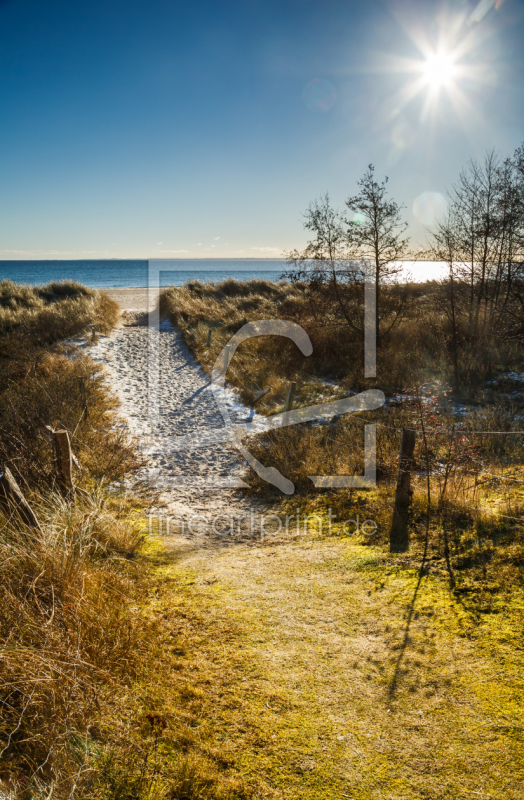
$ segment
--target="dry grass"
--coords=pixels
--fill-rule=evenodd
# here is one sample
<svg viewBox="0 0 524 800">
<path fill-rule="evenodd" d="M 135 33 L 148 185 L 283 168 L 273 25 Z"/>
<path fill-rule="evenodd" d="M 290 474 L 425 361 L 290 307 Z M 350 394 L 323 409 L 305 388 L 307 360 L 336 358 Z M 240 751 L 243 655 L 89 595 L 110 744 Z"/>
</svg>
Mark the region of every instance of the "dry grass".
<svg viewBox="0 0 524 800">
<path fill-rule="evenodd" d="M 35 507 L 42 523 L 42 533 L 30 532 L 12 521 L 3 520 L 0 544 L 1 581 L 0 598 L 1 615 L 0 634 L 2 645 L 0 660 L 2 713 L 0 723 L 4 777 L 28 792 L 27 796 L 39 796 L 39 789 L 46 796 L 67 797 L 76 785 L 86 785 L 85 775 L 93 765 L 89 757 L 82 758 L 81 742 L 107 701 L 109 686 L 130 681 L 140 661 L 141 626 L 134 623 L 129 607 L 133 591 L 133 575 L 120 559 L 132 557 L 139 543 L 139 529 L 127 520 L 120 519 L 117 511 L 104 508 L 103 499 L 94 497 L 74 506 L 54 496 Z"/>
<path fill-rule="evenodd" d="M 411 552 L 404 557 L 416 561 L 427 544 L 428 558 L 441 565 L 455 591 L 468 593 L 482 606 L 491 606 L 504 587 L 523 586 L 524 544 L 524 425 L 521 419 L 503 406 L 471 413 L 462 422 L 463 429 L 450 434 L 428 426 L 425 433 L 431 458 L 430 503 L 428 508 L 426 454 L 422 432 L 410 409 L 399 407 L 384 411 L 341 417 L 330 425 L 290 427 L 256 437 L 250 444 L 251 453 L 264 464 L 273 466 L 295 483 L 296 495 L 284 504 L 289 513 L 318 513 L 324 517 L 328 507 L 343 515 L 351 512 L 376 523 L 377 530 L 371 541 L 387 549 L 396 487 L 401 430 L 405 427 L 418 427 L 411 518 Z M 377 488 L 373 490 L 315 490 L 308 475 L 363 475 L 363 427 L 370 422 L 377 423 Z M 278 504 L 279 490 L 272 490 L 251 472 L 247 478 L 256 494 L 263 497 L 270 495 Z M 451 429 L 452 420 L 445 417 L 441 420 Z"/>
<path fill-rule="evenodd" d="M 107 333 L 116 322 L 119 312 L 117 304 L 105 295 L 74 283 L 58 283 L 43 287 L 21 286 L 5 280 L 0 285 L 0 356 L 2 369 L 0 375 L 0 459 L 8 464 L 16 479 L 28 492 L 54 488 L 55 466 L 48 427 L 62 426 L 70 432 L 73 449 L 82 466 L 83 472 L 77 476 L 77 481 L 84 482 L 119 480 L 128 471 L 137 466 L 132 444 L 117 428 L 113 405 L 103 388 L 101 371 L 72 344 L 66 345 L 63 340 L 89 332 L 90 338 L 98 331 Z"/>
<path fill-rule="evenodd" d="M 242 400 L 249 404 L 262 389 L 271 388 L 258 407 L 263 414 L 281 409 L 290 381 L 297 382 L 296 404 L 301 406 L 318 398 L 344 396 L 349 390 L 358 391 L 377 387 L 390 395 L 431 379 L 454 382 L 454 370 L 450 339 L 450 326 L 442 288 L 436 283 L 406 286 L 404 313 L 401 320 L 388 336 L 384 336 L 377 357 L 377 379 L 365 379 L 363 373 L 363 339 L 341 319 L 331 298 L 325 298 L 305 283 L 229 280 L 219 284 L 195 282 L 191 291 L 188 286 L 169 288 L 162 293 L 161 309 L 182 332 L 188 345 L 208 374 L 222 349 L 234 333 L 248 322 L 265 319 L 282 319 L 298 323 L 307 331 L 313 346 L 312 356 L 304 357 L 293 343 L 283 337 L 263 336 L 243 343 L 238 349 L 228 371 L 227 381 L 239 390 Z M 522 348 L 520 342 L 495 333 L 481 340 L 468 338 L 465 321 L 460 322 L 458 336 L 462 343 L 459 355 L 460 397 L 463 401 L 483 400 L 486 392 L 482 385 L 493 373 L 522 367 Z M 383 287 L 383 303 L 395 303 L 399 287 Z M 362 314 L 361 307 L 356 300 L 349 309 L 357 321 Z M 209 329 L 212 341 L 207 347 Z"/>
<path fill-rule="evenodd" d="M 263 337 L 241 344 L 226 375 L 246 403 L 252 402 L 258 391 L 270 386 L 270 391 L 256 407 L 263 413 L 281 411 L 291 379 L 297 383 L 296 407 L 347 395 L 349 391 L 377 387 L 389 394 L 406 390 L 412 394 L 422 382 L 452 380 L 454 371 L 449 346 L 449 328 L 439 284 L 408 286 L 404 317 L 398 327 L 382 341 L 378 355 L 377 380 L 363 380 L 362 348 L 348 329 L 339 325 L 326 306 L 324 319 L 317 319 L 310 289 L 306 284 L 228 281 L 218 285 L 206 284 L 168 289 L 163 295 L 162 308 L 182 330 L 191 349 L 208 372 L 230 336 L 248 321 L 273 318 L 288 319 L 302 324 L 313 342 L 313 355 L 306 359 L 287 339 Z M 459 364 L 463 380 L 461 391 L 448 396 L 465 402 L 483 404 L 463 418 L 437 404 L 437 422 L 430 411 L 423 412 L 431 464 L 431 518 L 430 553 L 439 556 L 452 538 L 455 561 L 469 561 L 476 571 L 488 559 L 497 570 L 498 558 L 485 552 L 471 556 L 472 543 L 489 538 L 501 559 L 515 564 L 511 580 L 519 580 L 522 500 L 521 493 L 524 459 L 524 425 L 511 401 L 522 403 L 522 397 L 513 400 L 511 381 L 495 389 L 485 387 L 486 380 L 502 370 L 522 368 L 522 347 L 519 340 L 507 341 L 494 335 L 485 340 L 468 341 L 464 324 L 460 332 L 463 342 Z M 407 402 L 371 413 L 343 416 L 330 422 L 290 427 L 250 439 L 250 451 L 261 463 L 275 467 L 295 484 L 298 504 L 314 502 L 318 494 L 308 475 L 362 475 L 364 423 L 377 423 L 377 466 L 378 492 L 367 496 L 385 544 L 391 517 L 401 432 L 404 427 L 418 427 L 413 535 L 426 537 L 426 457 L 419 411 Z M 247 479 L 255 493 L 278 500 L 279 494 L 250 471 Z M 354 492 L 330 493 L 330 502 L 351 507 Z M 512 432 L 520 435 L 485 434 L 473 436 L 475 430 Z M 213 328 L 210 346 L 206 347 L 208 328 Z M 456 427 L 465 432 L 443 433 Z"/>
<path fill-rule="evenodd" d="M 140 541 L 140 523 L 133 521 L 130 501 L 120 503 L 103 488 L 137 466 L 132 443 L 119 432 L 112 403 L 104 390 L 99 369 L 70 345 L 64 349 L 63 338 L 84 333 L 90 325 L 107 333 L 118 317 L 118 306 L 102 294 L 68 282 L 35 289 L 5 281 L 0 284 L 0 345 L 3 364 L 0 382 L 0 458 L 15 475 L 40 520 L 41 531 L 32 531 L 19 522 L 15 512 L 0 514 L 0 700 L 1 776 L 19 797 L 73 797 L 76 785 L 84 788 L 94 761 L 82 748 L 82 740 L 104 706 L 111 686 L 130 683 L 139 665 L 144 624 L 136 621 L 129 605 L 137 580 L 136 569 L 129 566 Z M 74 481 L 85 490 L 68 501 L 55 492 L 56 471 L 48 426 L 58 424 L 70 430 L 75 453 L 81 464 Z"/>
<path fill-rule="evenodd" d="M 89 800 L 152 800 L 156 798 L 226 799 L 243 797 L 243 791 L 221 779 L 212 760 L 186 758 L 175 740 L 171 749 L 158 745 L 164 723 L 155 716 L 147 685 L 158 680 L 160 631 L 144 609 L 150 589 L 150 572 L 143 550 L 147 527 L 144 517 L 146 500 L 117 489 L 116 484 L 139 467 L 132 441 L 122 432 L 115 405 L 106 392 L 100 369 L 73 343 L 63 339 L 110 331 L 118 316 L 118 306 L 103 294 L 75 284 L 56 284 L 36 289 L 6 282 L 0 283 L 0 355 L 3 361 L 0 382 L 0 459 L 11 469 L 39 519 L 42 530 L 33 532 L 17 520 L 16 513 L 0 514 L 0 796 L 25 800 Z M 80 468 L 75 471 L 76 494 L 66 499 L 58 493 L 52 444 L 47 426 L 67 428 Z"/>
<path fill-rule="evenodd" d="M 4 348 L 13 343 L 31 343 L 45 346 L 72 336 L 84 333 L 88 327 L 92 327 L 106 334 L 113 326 L 118 318 L 118 305 L 102 292 L 90 289 L 73 281 L 58 282 L 39 287 L 21 285 L 9 280 L 0 281 L 0 334 L 4 339 Z M 12 339 L 8 335 L 16 333 L 16 338 Z"/>
</svg>

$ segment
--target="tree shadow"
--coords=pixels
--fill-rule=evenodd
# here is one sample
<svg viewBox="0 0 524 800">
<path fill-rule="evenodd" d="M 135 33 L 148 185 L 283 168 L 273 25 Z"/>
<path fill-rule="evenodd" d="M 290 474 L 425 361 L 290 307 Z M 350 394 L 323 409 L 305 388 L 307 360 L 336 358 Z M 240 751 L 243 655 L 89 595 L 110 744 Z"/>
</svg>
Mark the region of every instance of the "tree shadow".
<svg viewBox="0 0 524 800">
<path fill-rule="evenodd" d="M 394 672 L 388 688 L 388 699 L 393 700 L 397 689 L 402 664 L 409 641 L 409 637 L 410 629 L 413 618 L 416 602 L 423 578 L 428 574 L 428 568 L 426 567 L 427 553 L 427 547 L 426 545 L 419 570 L 417 583 L 409 605 L 406 625 L 399 655 L 396 662 Z"/>
<path fill-rule="evenodd" d="M 211 381 L 208 382 L 208 383 L 198 389 L 190 396 L 182 401 L 182 405 L 190 403 L 193 400 L 198 396 L 206 389 L 211 385 Z"/>
</svg>

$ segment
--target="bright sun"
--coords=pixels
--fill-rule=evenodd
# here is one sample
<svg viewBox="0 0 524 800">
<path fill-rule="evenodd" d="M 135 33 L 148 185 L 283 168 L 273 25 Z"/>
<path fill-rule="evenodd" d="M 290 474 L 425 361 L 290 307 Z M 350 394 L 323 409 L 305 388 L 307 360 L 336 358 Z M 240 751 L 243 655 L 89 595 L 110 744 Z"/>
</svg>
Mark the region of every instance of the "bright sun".
<svg viewBox="0 0 524 800">
<path fill-rule="evenodd" d="M 447 53 L 437 53 L 428 57 L 422 66 L 422 73 L 423 79 L 428 86 L 434 89 L 438 89 L 447 86 L 451 84 L 456 73 L 455 63 L 453 57 Z"/>
</svg>

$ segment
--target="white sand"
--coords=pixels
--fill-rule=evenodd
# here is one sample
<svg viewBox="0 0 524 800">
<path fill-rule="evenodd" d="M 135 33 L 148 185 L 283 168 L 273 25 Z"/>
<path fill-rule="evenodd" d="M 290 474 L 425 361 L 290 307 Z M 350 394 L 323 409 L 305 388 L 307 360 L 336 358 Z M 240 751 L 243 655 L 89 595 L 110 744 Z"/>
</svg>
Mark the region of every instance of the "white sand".
<svg viewBox="0 0 524 800">
<path fill-rule="evenodd" d="M 147 479 L 152 487 L 161 491 L 161 500 L 156 510 L 161 514 L 178 519 L 204 513 L 208 517 L 215 514 L 233 514 L 236 518 L 249 511 L 251 504 L 242 488 L 231 488 L 240 484 L 246 467 L 239 459 L 239 453 L 224 438 L 225 425 L 209 386 L 209 378 L 197 364 L 185 345 L 180 334 L 167 323 L 162 323 L 160 332 L 144 325 L 143 315 L 127 313 L 123 322 L 109 337 L 100 337 L 99 344 L 90 349 L 90 355 L 106 366 L 111 387 L 120 399 L 122 418 L 130 433 L 138 437 L 140 450 L 148 459 L 148 469 L 140 476 Z M 158 420 L 150 420 L 148 365 L 151 352 L 157 354 L 159 366 L 158 394 L 160 407 Z M 129 311 L 144 311 L 147 307 L 147 290 L 111 290 L 111 295 Z M 239 405 L 233 393 L 228 391 L 228 405 L 233 422 L 238 423 L 249 417 L 249 410 Z"/>
<path fill-rule="evenodd" d="M 148 294 L 149 290 L 146 288 L 123 288 L 121 289 L 104 289 L 103 291 L 120 305 L 122 311 L 141 312 L 146 312 L 148 309 Z"/>
</svg>

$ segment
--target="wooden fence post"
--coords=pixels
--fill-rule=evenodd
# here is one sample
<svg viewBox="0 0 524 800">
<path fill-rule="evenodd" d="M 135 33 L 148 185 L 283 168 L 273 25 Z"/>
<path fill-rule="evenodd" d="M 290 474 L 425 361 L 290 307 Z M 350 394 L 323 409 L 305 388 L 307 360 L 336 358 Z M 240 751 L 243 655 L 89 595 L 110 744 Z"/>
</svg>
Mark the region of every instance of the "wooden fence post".
<svg viewBox="0 0 524 800">
<path fill-rule="evenodd" d="M 403 552 L 409 550 L 409 511 L 412 496 L 411 485 L 411 471 L 416 435 L 415 430 L 403 429 L 402 434 L 399 457 L 399 467 L 396 490 L 395 503 L 390 533 L 390 552 Z"/>
<path fill-rule="evenodd" d="M 57 464 L 58 478 L 61 489 L 66 493 L 74 491 L 72 475 L 72 455 L 69 436 L 67 430 L 54 430 L 53 434 Z"/>
<path fill-rule="evenodd" d="M 0 503 L 7 513 L 10 514 L 14 511 L 16 511 L 24 523 L 29 527 L 36 529 L 41 532 L 41 527 L 35 514 L 22 493 L 12 474 L 8 468 L 4 467 L 0 472 Z"/>
<path fill-rule="evenodd" d="M 296 382 L 291 382 L 286 399 L 284 408 L 284 412 L 290 411 L 292 407 L 294 396 L 296 388 Z"/>
</svg>

